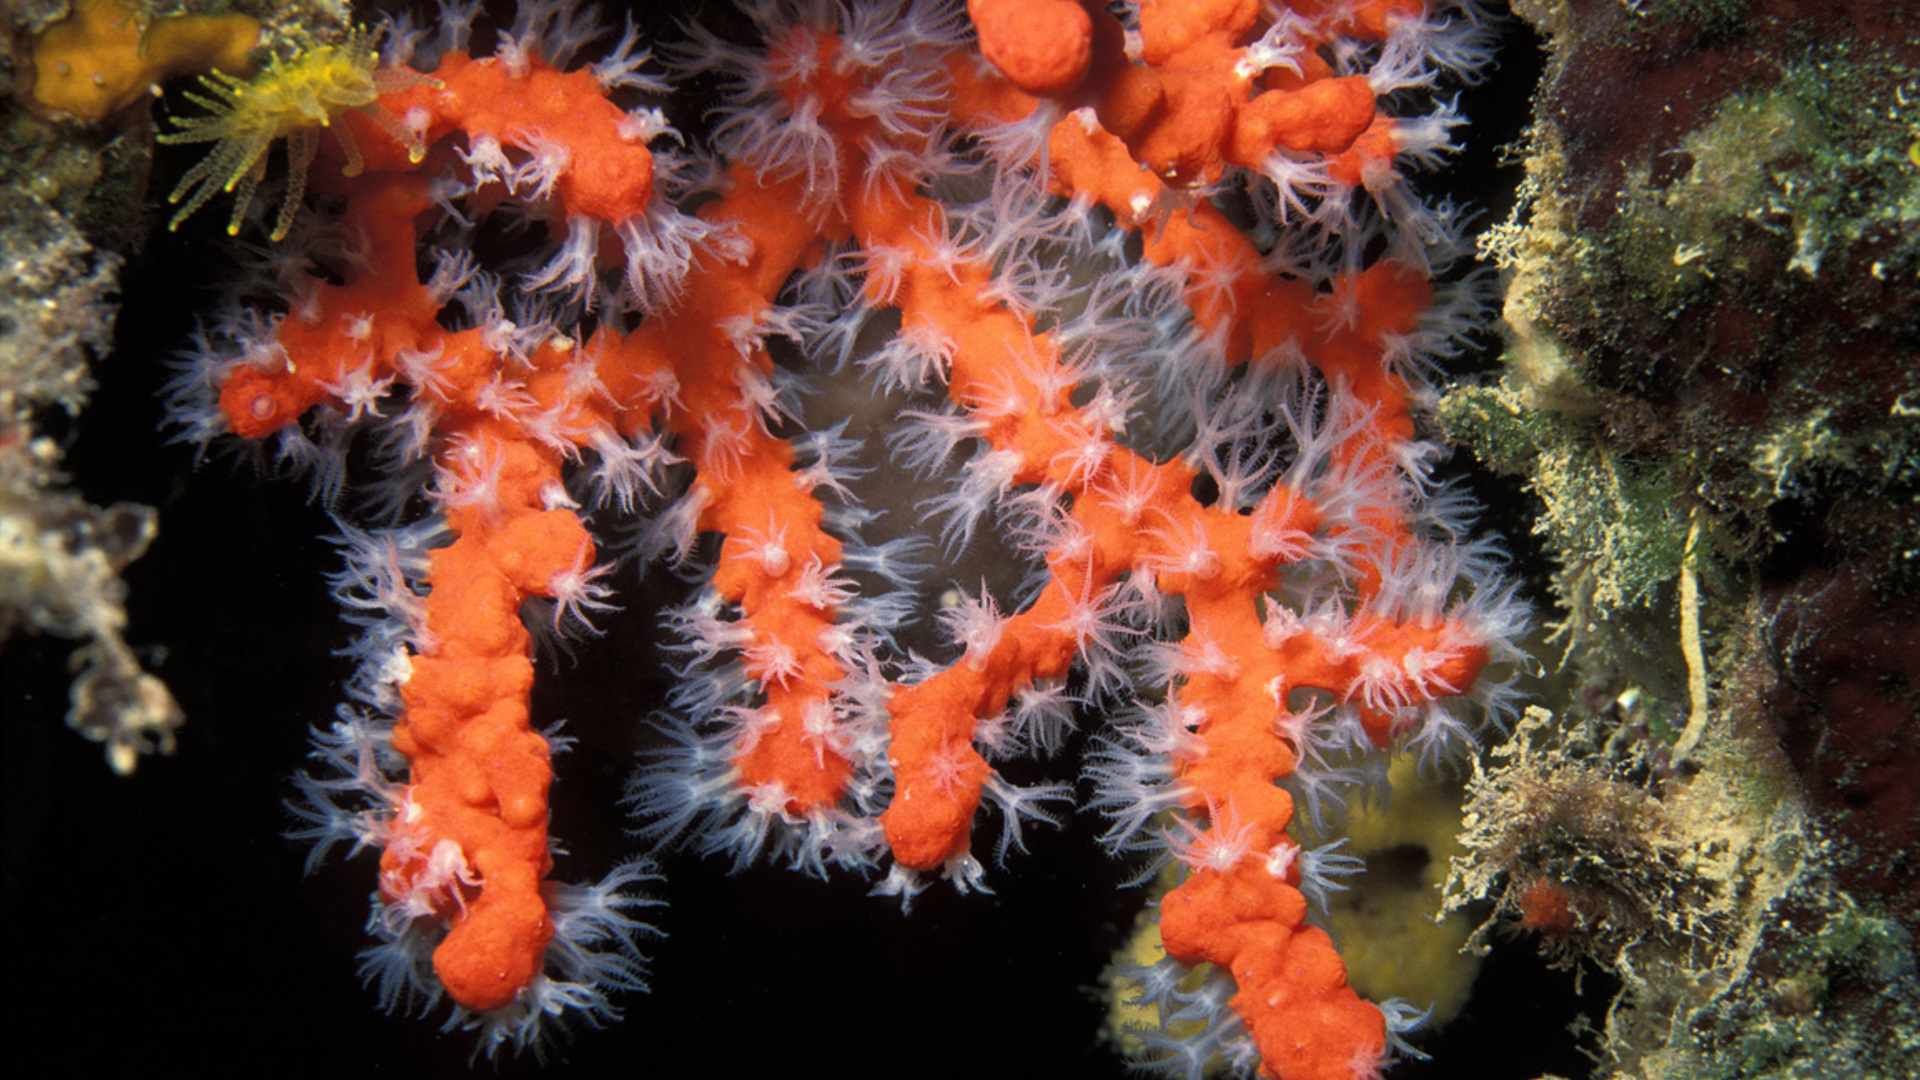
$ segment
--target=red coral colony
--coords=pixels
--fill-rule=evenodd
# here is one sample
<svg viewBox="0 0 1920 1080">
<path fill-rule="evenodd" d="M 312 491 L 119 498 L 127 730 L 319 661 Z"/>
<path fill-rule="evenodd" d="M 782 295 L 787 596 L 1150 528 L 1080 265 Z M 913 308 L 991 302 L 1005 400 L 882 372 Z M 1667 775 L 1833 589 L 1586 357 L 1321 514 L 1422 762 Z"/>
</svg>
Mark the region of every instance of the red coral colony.
<svg viewBox="0 0 1920 1080">
<path fill-rule="evenodd" d="M 557 884 L 547 810 L 559 736 L 535 724 L 536 653 L 598 631 L 615 607 L 646 607 L 663 564 L 701 584 L 663 614 L 681 656 L 669 702 L 633 718 L 665 733 L 627 792 L 643 841 L 869 880 L 904 903 L 941 878 L 962 892 L 988 888 L 977 831 L 998 831 L 1000 854 L 1073 802 L 1071 783 L 1015 784 L 1001 767 L 1057 748 L 1070 724 L 1097 725 L 1081 778 L 1113 853 L 1179 865 L 1159 917 L 1168 959 L 1131 974 L 1162 1020 L 1138 1053 L 1180 1076 L 1215 1063 L 1286 1080 L 1377 1076 L 1418 1016 L 1407 1005 L 1362 1000 L 1308 905 L 1355 861 L 1290 839 L 1289 823 L 1385 781 L 1383 748 L 1440 761 L 1511 711 L 1525 613 L 1415 425 L 1437 371 L 1484 318 L 1485 278 L 1445 272 L 1464 254 L 1456 211 L 1416 196 L 1408 173 L 1437 165 L 1459 120 L 1437 91 L 1478 74 L 1491 44 L 1485 16 L 1459 0 L 1146 0 L 1119 18 L 1098 2 L 752 2 L 750 41 L 692 25 L 661 56 L 572 0 L 526 0 L 490 52 L 470 46 L 471 8 L 443 7 L 435 31 L 389 24 L 378 56 L 424 76 L 387 78 L 376 105 L 335 114 L 361 159 L 350 172 L 323 139 L 299 220 L 209 322 L 169 388 L 173 423 L 213 450 L 245 444 L 332 496 L 344 565 L 331 579 L 355 633 L 355 672 L 296 800 L 306 840 L 382 853 L 363 972 L 391 1008 L 452 1001 L 451 1025 L 477 1030 L 479 1054 L 538 1050 L 556 1025 L 605 1023 L 641 981 L 645 860 L 619 863 L 594 884 Z M 691 80 L 722 86 L 709 140 L 676 133 L 660 106 Z M 1018 566 L 968 580 L 958 561 L 991 539 Z M 911 481 L 932 491 L 918 507 L 877 504 Z"/>
</svg>

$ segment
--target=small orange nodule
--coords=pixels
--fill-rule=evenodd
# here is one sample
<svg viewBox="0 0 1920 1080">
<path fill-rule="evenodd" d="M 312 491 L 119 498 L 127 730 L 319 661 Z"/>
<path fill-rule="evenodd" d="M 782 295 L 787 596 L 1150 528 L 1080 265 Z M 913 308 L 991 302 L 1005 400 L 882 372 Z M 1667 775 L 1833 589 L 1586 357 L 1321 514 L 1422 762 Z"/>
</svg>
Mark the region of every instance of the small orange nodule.
<svg viewBox="0 0 1920 1080">
<path fill-rule="evenodd" d="M 1545 935 L 1558 935 L 1570 933 L 1578 929 L 1581 921 L 1566 890 L 1552 882 L 1542 879 L 1533 881 L 1520 891 L 1516 901 L 1520 914 L 1519 924 L 1522 929 Z"/>
</svg>

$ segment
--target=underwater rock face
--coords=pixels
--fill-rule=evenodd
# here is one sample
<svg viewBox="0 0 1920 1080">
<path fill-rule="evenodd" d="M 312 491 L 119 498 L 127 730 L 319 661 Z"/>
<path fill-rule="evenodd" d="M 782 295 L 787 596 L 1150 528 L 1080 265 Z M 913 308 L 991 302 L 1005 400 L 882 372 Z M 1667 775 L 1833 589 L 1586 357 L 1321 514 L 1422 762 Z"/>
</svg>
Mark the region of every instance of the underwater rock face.
<svg viewBox="0 0 1920 1080">
<path fill-rule="evenodd" d="M 1549 76 L 1538 97 L 1521 210 L 1484 242 L 1508 273 L 1509 352 L 1498 383 L 1452 391 L 1440 406 L 1444 426 L 1492 467 L 1522 476 L 1542 502 L 1535 526 L 1555 560 L 1568 685 L 1475 783 L 1457 892 L 1498 898 L 1505 921 L 1561 957 L 1590 959 L 1626 977 L 1625 997 L 1607 1020 L 1601 1076 L 1912 1075 L 1914 1023 L 1915 779 L 1920 691 L 1920 160 L 1912 77 L 1920 59 L 1920 12 L 1899 3 L 1518 3 L 1515 8 L 1551 38 Z M 1644 792 L 1647 813 L 1614 816 L 1604 831 L 1550 808 L 1621 790 Z"/>
</svg>

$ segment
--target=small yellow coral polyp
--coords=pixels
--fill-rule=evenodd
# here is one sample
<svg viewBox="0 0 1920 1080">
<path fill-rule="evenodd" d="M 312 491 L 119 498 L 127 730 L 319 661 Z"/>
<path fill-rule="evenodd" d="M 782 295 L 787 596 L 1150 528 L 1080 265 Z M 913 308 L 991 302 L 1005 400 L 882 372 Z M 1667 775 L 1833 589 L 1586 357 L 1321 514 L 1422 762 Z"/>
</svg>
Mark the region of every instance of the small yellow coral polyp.
<svg viewBox="0 0 1920 1080">
<path fill-rule="evenodd" d="M 275 242 L 286 235 L 303 196 L 307 174 L 317 150 L 319 128 L 330 128 L 347 159 L 346 174 L 358 174 L 363 160 L 350 130 L 331 121 L 349 108 L 366 113 L 407 149 L 413 161 L 423 158 L 426 150 L 419 137 L 376 103 L 382 93 L 431 80 L 405 67 L 382 68 L 365 32 L 357 30 L 342 45 L 313 48 L 288 63 L 275 63 L 248 81 L 215 70 L 201 80 L 214 97 L 187 92 L 184 97 L 209 111 L 205 115 L 175 119 L 175 131 L 156 137 L 162 144 L 215 142 L 213 150 L 184 175 L 169 196 L 170 203 L 185 201 L 168 225 L 172 230 L 219 192 L 238 192 L 228 226 L 229 235 L 237 233 L 257 186 L 264 177 L 271 144 L 285 137 L 292 174 L 271 237 Z"/>
<path fill-rule="evenodd" d="M 69 17 L 47 27 L 32 45 L 33 76 L 26 100 L 44 114 L 87 122 L 100 122 L 139 101 L 155 84 L 174 75 L 211 70 L 246 73 L 252 69 L 247 56 L 258 40 L 259 22 L 241 14 L 173 16 L 149 20 L 137 0 L 74 0 Z"/>
</svg>

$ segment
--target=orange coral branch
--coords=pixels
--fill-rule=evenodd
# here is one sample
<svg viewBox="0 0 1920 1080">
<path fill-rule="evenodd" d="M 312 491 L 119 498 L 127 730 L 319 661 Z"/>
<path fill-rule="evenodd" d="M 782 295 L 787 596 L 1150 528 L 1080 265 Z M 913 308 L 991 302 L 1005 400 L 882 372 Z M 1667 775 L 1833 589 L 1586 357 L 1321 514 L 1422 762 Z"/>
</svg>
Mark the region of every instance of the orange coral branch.
<svg viewBox="0 0 1920 1080">
<path fill-rule="evenodd" d="M 1453 509 L 1429 501 L 1415 412 L 1426 357 L 1451 349 L 1469 326 L 1444 313 L 1433 267 L 1456 249 L 1446 218 L 1409 194 L 1395 163 L 1422 131 L 1381 112 L 1390 92 L 1432 81 L 1415 47 L 1451 32 L 1467 56 L 1475 23 L 1437 24 L 1423 5 L 1161 0 L 1125 28 L 1099 5 L 975 3 L 983 64 L 952 7 L 854 4 L 821 24 L 762 5 L 752 47 L 694 31 L 685 70 L 732 81 L 704 185 L 652 110 L 611 105 L 612 90 L 641 86 L 632 32 L 608 60 L 567 72 L 559 63 L 587 37 L 570 5 L 537 0 L 486 58 L 448 47 L 433 74 L 343 117 L 365 169 L 316 184 L 343 201 L 341 249 L 311 243 L 331 278 L 295 273 L 279 319 L 238 316 L 175 402 L 183 423 L 321 455 L 309 434 L 375 428 L 405 469 L 431 465 L 430 489 L 388 480 L 390 505 L 424 494 L 433 516 L 383 533 L 387 564 L 356 569 L 353 607 L 389 611 L 355 686 L 381 718 L 352 722 L 327 745 L 388 745 L 408 761 L 404 783 L 354 761 L 349 788 L 375 803 L 365 818 L 316 809 L 317 834 L 383 843 L 381 962 L 522 1044 L 548 1011 L 611 1012 L 602 990 L 638 981 L 629 955 L 599 965 L 579 924 L 580 893 L 547 882 L 548 743 L 530 726 L 532 619 L 577 632 L 610 605 L 600 523 L 652 502 L 638 554 L 712 565 L 696 598 L 666 615 L 685 653 L 665 722 L 673 745 L 640 772 L 632 797 L 653 837 L 809 869 L 887 867 L 878 891 L 911 897 L 933 872 L 979 886 L 975 825 L 984 802 L 1007 818 L 1006 847 L 1067 785 L 1018 790 L 995 767 L 1008 754 L 1049 748 L 1068 697 L 1117 710 L 1087 769 L 1116 847 L 1180 859 L 1186 873 L 1162 907 L 1171 962 L 1220 967 L 1232 1008 L 1208 1019 L 1227 1051 L 1283 1080 L 1340 1080 L 1376 1069 L 1404 1023 L 1357 996 L 1306 902 L 1342 864 L 1287 837 L 1297 805 L 1317 817 L 1381 747 L 1442 754 L 1468 740 L 1464 710 L 1507 703 L 1487 669 L 1507 661 L 1522 617 Z M 871 540 L 842 435 L 790 392 L 800 361 L 775 363 L 776 337 L 904 397 L 888 437 L 895 464 L 950 477 L 927 507 L 952 551 L 997 528 L 1030 572 L 1023 590 L 983 588 L 936 613 L 944 661 L 900 644 L 916 555 L 909 538 Z M 462 243 L 481 220 L 528 226 L 496 267 L 480 267 Z"/>
</svg>

